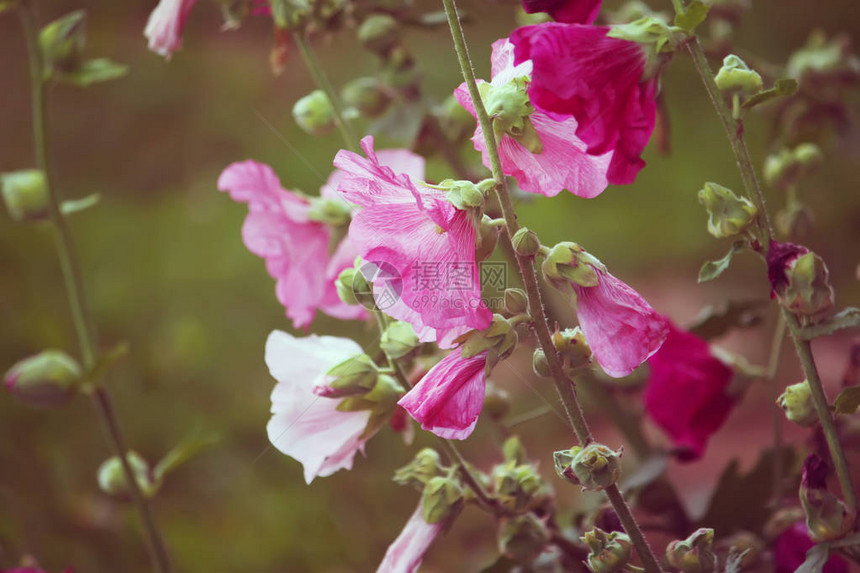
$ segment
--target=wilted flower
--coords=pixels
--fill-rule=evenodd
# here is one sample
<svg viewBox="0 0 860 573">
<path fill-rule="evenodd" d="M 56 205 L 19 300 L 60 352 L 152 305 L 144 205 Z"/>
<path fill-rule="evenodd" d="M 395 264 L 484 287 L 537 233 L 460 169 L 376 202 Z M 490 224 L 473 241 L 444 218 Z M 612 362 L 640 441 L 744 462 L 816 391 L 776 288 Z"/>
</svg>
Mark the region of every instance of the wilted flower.
<svg viewBox="0 0 860 573">
<path fill-rule="evenodd" d="M 806 561 L 806 552 L 816 544 L 809 536 L 807 528 L 803 522 L 797 522 L 782 532 L 773 542 L 774 568 L 774 573 L 793 573 Z M 847 563 L 839 556 L 833 554 L 823 566 L 822 573 L 848 573 L 849 569 Z"/>
<path fill-rule="evenodd" d="M 144 34 L 149 39 L 149 49 L 169 59 L 174 51 L 178 50 L 182 44 L 182 32 L 189 14 L 197 0 L 161 0 L 151 14 L 147 23 Z"/>
</svg>

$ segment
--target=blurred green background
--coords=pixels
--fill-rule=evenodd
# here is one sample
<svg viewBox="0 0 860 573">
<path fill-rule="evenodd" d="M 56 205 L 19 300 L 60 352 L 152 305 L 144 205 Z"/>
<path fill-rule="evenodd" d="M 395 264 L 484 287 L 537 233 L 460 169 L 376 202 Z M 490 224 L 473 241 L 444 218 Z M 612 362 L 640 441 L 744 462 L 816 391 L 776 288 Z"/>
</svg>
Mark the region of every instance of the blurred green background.
<svg viewBox="0 0 860 573">
<path fill-rule="evenodd" d="M 239 234 L 246 209 L 215 189 L 216 176 L 231 162 L 251 158 L 273 165 L 285 187 L 315 193 L 330 172 L 332 158 L 341 145 L 337 133 L 315 139 L 300 132 L 289 115 L 293 103 L 313 88 L 297 53 L 291 53 L 284 74 L 274 78 L 269 69 L 270 21 L 252 16 L 238 32 L 222 32 L 219 10 L 209 1 L 198 2 L 186 27 L 184 47 L 169 63 L 147 51 L 142 31 L 154 1 L 55 0 L 39 2 L 42 24 L 80 7 L 88 10 L 89 52 L 130 65 L 127 78 L 87 89 L 56 85 L 49 90 L 50 127 L 59 191 L 65 199 L 100 192 L 102 203 L 71 218 L 104 348 L 128 340 L 132 352 L 114 368 L 109 382 L 130 444 L 152 463 L 181 439 L 195 431 L 218 434 L 220 442 L 169 477 L 154 505 L 178 571 L 372 571 L 418 502 L 416 493 L 389 483 L 393 469 L 406 463 L 417 449 L 385 429 L 367 445 L 367 459 L 357 458 L 354 469 L 304 485 L 299 464 L 269 448 L 265 432 L 272 381 L 263 362 L 263 344 L 271 329 L 290 329 L 262 261 L 246 251 Z M 633 186 L 611 188 L 592 202 L 565 194 L 520 205 L 521 222 L 539 231 L 544 243 L 574 239 L 606 262 L 614 273 L 644 293 L 654 306 L 681 322 L 728 296 L 767 296 L 761 264 L 745 256 L 717 283 L 695 285 L 701 261 L 720 257 L 729 245 L 710 238 L 695 193 L 706 179 L 740 190 L 741 184 L 725 137 L 688 59 L 681 54 L 665 73 L 663 87 L 672 122 L 672 153 L 662 157 L 650 146 L 644 157 L 650 163 Z M 78 573 L 149 570 L 134 512 L 99 493 L 95 468 L 109 455 L 93 407 L 84 397 L 59 410 L 32 410 L 0 394 L 0 567 L 11 566 L 24 554 L 32 554 L 51 572 L 73 564 Z M 47 347 L 77 351 L 57 261 L 47 232 L 12 222 L 4 212 L 0 218 L 0 367 Z M 860 305 L 856 275 L 860 252 L 860 130 L 846 126 L 846 133 L 825 143 L 827 159 L 819 174 L 804 181 L 803 194 L 815 211 L 817 228 L 804 242 L 828 260 L 840 305 Z M 739 45 L 777 64 L 802 45 L 813 28 L 858 35 L 855 1 L 757 0 L 736 33 Z M 28 81 L 23 36 L 14 13 L 0 16 L 0 172 L 33 166 Z M 427 571 L 473 571 L 493 560 L 495 527 L 488 516 L 469 508 L 427 557 Z M 707 462 L 674 470 L 695 502 L 728 458 L 753 456 L 734 439 L 770 422 L 761 414 L 766 391 L 753 387 L 749 400 L 714 441 Z M 408 32 L 405 40 L 422 62 L 424 92 L 440 101 L 462 81 L 445 30 Z M 472 18 L 466 31 L 480 77 L 489 77 L 489 44 L 515 27 L 513 7 L 474 1 L 463 4 Z M 377 71 L 373 56 L 359 49 L 352 29 L 315 44 L 319 56 L 335 84 Z M 561 421 L 548 416 L 521 427 L 532 454 L 550 469 L 550 451 L 571 445 Z M 515 413 L 542 403 L 520 378 L 524 377 L 552 401 L 551 389 L 531 376 L 528 352 L 522 352 L 496 380 L 518 397 Z M 498 459 L 499 433 L 486 418 L 463 448 L 485 470 Z M 845 361 L 846 336 L 818 345 L 826 382 L 835 384 Z M 762 362 L 770 330 L 762 327 L 723 341 Z M 340 324 L 321 315 L 313 325 L 314 332 L 347 335 L 370 344 L 374 330 L 361 324 Z M 750 117 L 746 130 L 757 161 L 766 155 L 768 110 Z M 567 502 L 593 501 L 550 477 Z M 798 371 L 787 354 L 782 378 L 791 383 Z M 429 176 L 437 180 L 449 175 L 436 159 Z M 440 3 L 419 0 L 418 9 L 439 10 Z M 598 420 L 598 435 L 613 436 Z M 783 198 L 771 193 L 771 205 L 780 206 Z M 433 443 L 419 435 L 417 445 Z"/>
</svg>

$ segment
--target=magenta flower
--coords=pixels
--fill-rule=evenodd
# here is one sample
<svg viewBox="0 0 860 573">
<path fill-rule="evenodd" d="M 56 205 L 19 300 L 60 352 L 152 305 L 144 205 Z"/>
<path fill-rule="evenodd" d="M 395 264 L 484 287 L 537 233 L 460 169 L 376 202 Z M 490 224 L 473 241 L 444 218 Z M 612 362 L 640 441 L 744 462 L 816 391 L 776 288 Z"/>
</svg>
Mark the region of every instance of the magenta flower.
<svg viewBox="0 0 860 573">
<path fill-rule="evenodd" d="M 250 251 L 265 259 L 268 272 L 276 281 L 276 295 L 296 328 L 306 328 L 313 320 L 316 308 L 338 319 L 363 319 L 368 315 L 363 307 L 346 305 L 339 299 L 334 283 L 340 271 L 353 265 L 357 253 L 349 240 L 343 240 L 330 256 L 331 229 L 326 225 L 309 219 L 310 201 L 301 195 L 283 189 L 273 169 L 253 160 L 229 165 L 218 179 L 218 189 L 229 192 L 234 201 L 248 203 L 249 211 L 242 230 L 244 242 Z M 322 191 L 323 197 L 336 198 L 331 186 L 327 184 Z"/>
<path fill-rule="evenodd" d="M 482 352 L 472 357 L 462 358 L 460 350 L 454 350 L 437 364 L 406 394 L 397 402 L 425 429 L 444 439 L 466 439 L 473 431 L 483 406 L 485 391 L 485 369 L 488 351 Z"/>
<path fill-rule="evenodd" d="M 809 535 L 806 525 L 802 521 L 796 523 L 781 533 L 773 542 L 774 566 L 774 573 L 794 573 L 806 559 L 806 552 L 815 545 Z M 832 555 L 824 565 L 822 571 L 824 573 L 848 573 L 849 569 L 847 563 L 840 556 Z"/>
<path fill-rule="evenodd" d="M 411 516 L 406 525 L 398 537 L 389 547 L 376 573 L 413 573 L 418 570 L 425 554 L 438 535 L 443 531 L 447 524 L 447 519 L 429 525 L 423 518 L 423 500 Z"/>
<path fill-rule="evenodd" d="M 197 0 L 161 0 L 151 14 L 147 23 L 144 34 L 149 40 L 149 49 L 169 59 L 174 51 L 178 50 L 182 44 L 182 32 L 189 14 Z"/>
<path fill-rule="evenodd" d="M 774 297 L 787 286 L 789 281 L 787 273 L 792 263 L 800 257 L 809 253 L 809 249 L 801 245 L 790 243 L 783 243 L 771 240 L 769 244 L 767 256 L 768 276 L 772 286 L 771 297 Z"/>
<path fill-rule="evenodd" d="M 576 134 L 587 146 L 588 154 L 601 155 L 614 150 L 608 171 L 608 181 L 613 184 L 631 184 L 645 163 L 640 156 L 655 126 L 658 77 L 645 75 L 646 54 L 640 44 L 608 36 L 610 28 L 575 24 L 545 23 L 519 28 L 513 32 L 509 40 L 515 45 L 515 64 L 531 60 L 533 64 L 532 80 L 529 86 L 529 96 L 535 107 L 559 119 L 573 116 L 577 122 Z"/>
<path fill-rule="evenodd" d="M 350 225 L 349 236 L 362 258 L 383 272 L 373 278 L 376 303 L 390 316 L 411 323 L 422 341 L 436 340 L 449 347 L 454 337 L 471 329 L 483 329 L 490 325 L 493 315 L 481 298 L 479 275 L 475 255 L 476 229 L 469 213 L 457 209 L 446 200 L 444 191 L 418 184 L 406 173 L 398 173 L 382 164 L 373 149 L 373 137 L 366 137 L 361 141 L 366 157 L 342 149 L 337 155 L 333 164 L 346 174 L 337 191 L 348 201 L 361 207 Z"/>
<path fill-rule="evenodd" d="M 285 332 L 273 330 L 266 343 L 265 359 L 271 375 L 278 381 L 271 395 L 273 415 L 267 426 L 269 440 L 275 448 L 303 464 L 305 481 L 309 484 L 317 476 L 328 476 L 341 469 L 351 469 L 356 451 L 362 451 L 368 437 L 362 438 L 371 415 L 369 410 L 342 412 L 337 410 L 340 400 L 318 396 L 313 390 L 315 386 L 324 385 L 326 372 L 336 365 L 364 351 L 353 340 L 337 337 L 312 335 L 299 339 Z"/>
<path fill-rule="evenodd" d="M 680 330 L 669 322 L 669 334 L 660 350 L 649 359 L 650 375 L 644 397 L 646 412 L 671 438 L 678 449 L 678 458 L 684 461 L 692 461 L 702 456 L 708 439 L 724 424 L 737 400 L 726 392 L 733 378 L 733 370 L 712 355 L 707 343 L 690 332 Z"/>
<path fill-rule="evenodd" d="M 569 23 L 588 24 L 593 23 L 597 16 L 601 7 L 602 0 L 523 0 L 522 4 L 525 12 L 529 13 L 546 12 L 557 22 Z"/>
<path fill-rule="evenodd" d="M 609 151 L 601 155 L 588 154 L 585 143 L 576 136 L 578 122 L 572 115 L 556 118 L 536 109 L 528 117 L 540 141 L 540 151 L 535 153 L 509 134 L 505 134 L 498 143 L 503 172 L 515 178 L 523 191 L 552 197 L 566 189 L 580 197 L 592 198 L 600 194 L 608 185 L 607 173 L 613 153 Z M 490 89 L 500 89 L 521 77 L 527 82 L 533 67 L 528 60 L 514 67 L 514 46 L 506 38 L 492 43 L 492 78 Z M 475 149 L 482 152 L 483 164 L 489 168 L 490 164 L 482 129 L 479 124 L 472 139 Z M 456 99 L 473 115 L 477 116 L 465 82 L 455 90 Z"/>
</svg>

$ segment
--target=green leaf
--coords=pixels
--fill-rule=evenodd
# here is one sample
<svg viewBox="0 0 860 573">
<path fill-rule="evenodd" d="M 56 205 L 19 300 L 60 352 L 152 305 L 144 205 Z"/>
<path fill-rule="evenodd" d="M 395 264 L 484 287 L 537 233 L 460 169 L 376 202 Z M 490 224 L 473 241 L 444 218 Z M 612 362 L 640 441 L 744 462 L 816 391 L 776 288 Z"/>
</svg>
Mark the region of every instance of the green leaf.
<svg viewBox="0 0 860 573">
<path fill-rule="evenodd" d="M 766 300 L 757 300 L 735 301 L 729 300 L 721 305 L 706 307 L 688 328 L 690 332 L 706 340 L 718 337 L 735 328 L 746 328 L 758 325 L 763 319 L 762 309 L 768 304 Z"/>
<path fill-rule="evenodd" d="M 129 343 L 124 341 L 115 346 L 107 352 L 99 356 L 96 362 L 90 371 L 86 373 L 83 379 L 83 383 L 90 385 L 98 385 L 101 380 L 108 369 L 121 358 L 127 354 L 129 350 Z"/>
<path fill-rule="evenodd" d="M 67 215 L 87 209 L 97 204 L 100 200 L 100 196 L 97 192 L 82 198 L 63 201 L 60 209 L 63 215 Z"/>
<path fill-rule="evenodd" d="M 116 63 L 106 58 L 98 58 L 86 61 L 77 70 L 71 71 L 57 71 L 52 75 L 53 79 L 61 83 L 65 83 L 82 87 L 86 87 L 94 83 L 100 83 L 120 78 L 128 73 L 128 66 Z"/>
<path fill-rule="evenodd" d="M 746 243 L 738 241 L 734 243 L 726 255 L 722 258 L 716 261 L 708 261 L 703 264 L 699 272 L 698 279 L 698 283 L 708 282 L 720 276 L 728 267 L 734 255 L 738 252 L 746 248 Z"/>
<path fill-rule="evenodd" d="M 699 0 L 693 0 L 685 9 L 684 11 L 677 14 L 674 20 L 674 25 L 685 30 L 690 31 L 694 30 L 697 26 L 703 22 L 707 16 L 710 6 Z"/>
<path fill-rule="evenodd" d="M 166 475 L 205 449 L 217 443 L 220 439 L 213 435 L 205 435 L 203 436 L 195 435 L 179 443 L 164 456 L 154 468 L 153 473 L 156 482 L 161 480 Z"/>
<path fill-rule="evenodd" d="M 830 545 L 825 543 L 815 545 L 807 551 L 805 561 L 795 571 L 795 573 L 821 573 L 825 564 L 828 560 L 830 555 Z"/>
<path fill-rule="evenodd" d="M 787 97 L 793 95 L 798 90 L 798 84 L 797 80 L 790 78 L 776 80 L 774 87 L 760 92 L 751 97 L 743 103 L 742 108 L 749 109 L 766 102 L 781 97 Z"/>
<path fill-rule="evenodd" d="M 860 405 L 860 385 L 855 386 L 850 386 L 843 389 L 834 401 L 833 409 L 836 414 L 854 414 Z"/>
<path fill-rule="evenodd" d="M 849 307 L 817 324 L 802 327 L 799 332 L 800 337 L 806 340 L 810 340 L 831 334 L 838 330 L 860 326 L 860 309 L 853 307 Z"/>
</svg>

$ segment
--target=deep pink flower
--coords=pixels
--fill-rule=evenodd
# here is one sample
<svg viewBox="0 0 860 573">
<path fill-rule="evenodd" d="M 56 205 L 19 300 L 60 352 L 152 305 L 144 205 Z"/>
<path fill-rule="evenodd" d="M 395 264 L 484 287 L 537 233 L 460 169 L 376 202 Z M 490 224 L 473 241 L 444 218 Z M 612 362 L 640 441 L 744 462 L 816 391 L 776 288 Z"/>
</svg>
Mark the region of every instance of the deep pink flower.
<svg viewBox="0 0 860 573">
<path fill-rule="evenodd" d="M 640 294 L 602 268 L 595 265 L 593 269 L 597 273 L 599 284 L 593 287 L 584 287 L 575 283 L 571 283 L 577 295 L 577 315 L 579 323 L 595 358 L 606 373 L 613 377 L 622 377 L 630 374 L 661 347 L 669 331 L 668 321 L 653 309 Z"/>
<path fill-rule="evenodd" d="M 528 13 L 547 12 L 556 22 L 570 23 L 589 24 L 593 23 L 597 16 L 601 7 L 602 0 L 523 0 L 523 8 Z"/>
<path fill-rule="evenodd" d="M 809 253 L 809 249 L 801 245 L 790 243 L 783 243 L 771 240 L 769 244 L 767 256 L 768 276 L 772 286 L 771 295 L 772 298 L 788 285 L 788 281 L 787 272 L 793 262 L 801 256 Z"/>
<path fill-rule="evenodd" d="M 646 412 L 671 438 L 679 450 L 678 457 L 684 461 L 692 461 L 702 456 L 708 439 L 723 425 L 737 400 L 726 392 L 733 378 L 733 370 L 712 355 L 707 343 L 693 334 L 679 329 L 670 323 L 669 335 L 661 348 L 649 359 L 650 375 L 644 397 Z"/>
<path fill-rule="evenodd" d="M 529 87 L 529 96 L 535 107 L 561 119 L 572 115 L 577 121 L 576 135 L 587 144 L 589 154 L 600 155 L 615 150 L 607 172 L 609 182 L 615 184 L 631 184 L 645 163 L 640 156 L 655 126 L 658 77 L 644 77 L 647 56 L 640 44 L 607 36 L 610 28 L 575 24 L 545 23 L 519 28 L 512 33 L 510 40 L 515 46 L 515 63 L 533 61 L 532 80 Z"/>
<path fill-rule="evenodd" d="M 276 294 L 296 328 L 307 327 L 313 320 L 317 308 L 331 316 L 343 319 L 363 319 L 368 315 L 363 307 L 346 305 L 338 297 L 334 282 L 341 270 L 353 265 L 357 253 L 349 240 L 343 240 L 330 256 L 331 229 L 326 225 L 309 219 L 310 203 L 306 197 L 283 189 L 275 173 L 269 166 L 253 161 L 246 161 L 228 166 L 219 177 L 218 189 L 229 192 L 234 201 L 248 203 L 249 211 L 243 227 L 243 240 L 250 251 L 265 259 L 268 272 L 276 281 Z M 336 197 L 330 184 L 322 189 L 322 197 Z M 337 181 L 337 174 L 329 179 Z"/>
<path fill-rule="evenodd" d="M 303 464 L 305 481 L 309 484 L 317 476 L 328 476 L 341 469 L 351 469 L 356 451 L 362 451 L 367 437 L 362 438 L 371 414 L 369 410 L 342 412 L 337 410 L 340 400 L 318 396 L 313 390 L 315 386 L 325 384 L 325 373 L 336 365 L 364 351 L 353 340 L 337 337 L 312 335 L 299 339 L 285 332 L 273 330 L 266 343 L 265 359 L 271 375 L 278 381 L 271 395 L 273 415 L 267 426 L 268 437 L 274 447 Z"/>
<path fill-rule="evenodd" d="M 150 16 L 143 35 L 149 39 L 149 49 L 169 59 L 174 51 L 178 50 L 182 44 L 182 32 L 189 14 L 197 0 L 161 0 Z"/>
<path fill-rule="evenodd" d="M 608 185 L 607 172 L 612 156 L 612 151 L 599 155 L 592 155 L 587 152 L 586 145 L 577 136 L 577 120 L 571 116 L 556 119 L 536 109 L 529 117 L 540 139 L 542 149 L 540 153 L 533 153 L 513 137 L 506 133 L 498 143 L 503 172 L 515 178 L 523 191 L 553 196 L 566 189 L 580 197 L 592 198 L 600 194 Z M 532 67 L 529 60 L 514 67 L 514 46 L 506 38 L 492 43 L 492 86 L 500 87 L 517 78 L 530 76 Z M 490 164 L 482 129 L 479 124 L 472 139 L 475 149 L 481 151 L 484 165 L 489 168 Z M 465 82 L 455 90 L 456 99 L 475 117 L 474 107 Z"/>
<path fill-rule="evenodd" d="M 362 258 L 382 271 L 381 277 L 373 277 L 376 302 L 389 316 L 411 323 L 422 341 L 436 340 L 450 343 L 453 338 L 471 329 L 483 329 L 490 325 L 493 315 L 481 298 L 479 275 L 475 255 L 476 230 L 469 213 L 457 209 L 445 199 L 445 192 L 416 183 L 408 174 L 398 173 L 382 164 L 373 150 L 373 137 L 366 137 L 361 141 L 366 157 L 342 149 L 337 155 L 333 164 L 346 174 L 337 191 L 348 201 L 361 207 L 350 225 L 349 236 Z"/>
<path fill-rule="evenodd" d="M 773 542 L 774 564 L 774 573 L 794 573 L 806 559 L 806 552 L 815 545 L 809 536 L 806 525 L 802 521 L 796 523 L 781 533 Z M 822 569 L 822 573 L 847 573 L 849 569 L 846 561 L 837 555 L 832 555 Z"/>
<path fill-rule="evenodd" d="M 423 519 L 423 500 L 411 516 L 406 525 L 398 537 L 389 547 L 376 573 L 413 573 L 418 570 L 425 554 L 438 535 L 443 531 L 447 524 L 447 519 L 430 525 Z"/>
<path fill-rule="evenodd" d="M 473 431 L 483 406 L 485 391 L 485 369 L 488 350 L 469 358 L 462 358 L 460 350 L 454 350 L 437 364 L 406 394 L 397 402 L 425 429 L 444 439 L 466 439 Z"/>
</svg>

